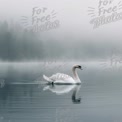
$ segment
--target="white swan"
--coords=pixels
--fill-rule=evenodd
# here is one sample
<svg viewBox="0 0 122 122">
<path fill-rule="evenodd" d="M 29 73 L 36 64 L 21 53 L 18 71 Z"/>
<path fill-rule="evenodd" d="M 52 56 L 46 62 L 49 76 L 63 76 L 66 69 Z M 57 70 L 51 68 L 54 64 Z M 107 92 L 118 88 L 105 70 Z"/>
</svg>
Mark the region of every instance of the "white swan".
<svg viewBox="0 0 122 122">
<path fill-rule="evenodd" d="M 79 65 L 75 65 L 75 67 L 74 65 L 72 69 L 73 73 L 73 79 L 71 76 L 61 73 L 57 73 L 51 76 L 52 77 L 48 77 L 44 75 L 43 74 L 43 78 L 47 81 L 49 82 L 47 83 L 58 84 L 80 84 L 81 82 L 79 77 L 76 71 L 76 67 L 77 68 L 82 70 L 82 67 Z"/>
</svg>

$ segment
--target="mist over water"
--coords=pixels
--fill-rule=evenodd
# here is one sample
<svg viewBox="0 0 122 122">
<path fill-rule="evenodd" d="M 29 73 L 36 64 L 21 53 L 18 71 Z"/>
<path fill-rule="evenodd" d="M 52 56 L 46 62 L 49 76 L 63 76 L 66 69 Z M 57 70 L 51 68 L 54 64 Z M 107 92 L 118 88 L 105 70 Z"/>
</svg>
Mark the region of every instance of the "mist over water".
<svg viewBox="0 0 122 122">
<path fill-rule="evenodd" d="M 121 56 L 122 51 L 120 47 L 120 43 L 116 43 L 116 46 L 113 41 L 113 43 L 109 43 L 109 40 L 103 41 L 103 43 L 101 39 L 96 41 L 92 39 L 89 39 L 75 38 L 69 33 L 63 38 L 57 38 L 57 36 L 56 35 L 51 37 L 47 33 L 47 37 L 40 33 L 36 33 L 31 31 L 32 30 L 23 30 L 21 26 L 18 24 L 13 23 L 13 25 L 7 23 L 7 22 L 4 22 L 0 23 L 0 60 L 3 61 L 35 61 L 56 60 L 60 61 L 61 60 L 73 60 L 77 61 L 78 60 L 83 61 L 88 60 L 86 61 L 94 60 L 98 61 L 102 59 L 105 59 L 110 58 L 113 54 Z"/>
</svg>

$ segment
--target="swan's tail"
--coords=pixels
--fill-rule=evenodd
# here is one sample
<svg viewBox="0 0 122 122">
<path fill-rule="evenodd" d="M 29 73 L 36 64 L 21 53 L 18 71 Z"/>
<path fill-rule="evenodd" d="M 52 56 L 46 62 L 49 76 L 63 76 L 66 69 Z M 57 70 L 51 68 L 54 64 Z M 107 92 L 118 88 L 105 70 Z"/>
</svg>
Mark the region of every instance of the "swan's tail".
<svg viewBox="0 0 122 122">
<path fill-rule="evenodd" d="M 43 74 L 43 78 L 50 83 L 51 83 L 52 80 L 48 77 L 44 75 Z"/>
</svg>

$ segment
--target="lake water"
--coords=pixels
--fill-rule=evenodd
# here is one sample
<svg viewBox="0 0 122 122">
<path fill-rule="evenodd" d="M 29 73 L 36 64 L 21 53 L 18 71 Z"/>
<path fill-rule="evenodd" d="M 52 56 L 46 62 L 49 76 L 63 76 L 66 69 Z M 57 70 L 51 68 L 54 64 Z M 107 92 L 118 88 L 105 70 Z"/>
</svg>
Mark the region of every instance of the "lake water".
<svg viewBox="0 0 122 122">
<path fill-rule="evenodd" d="M 100 63 L 92 63 L 88 64 L 84 63 L 80 63 L 83 67 L 82 71 L 78 70 L 79 76 L 83 83 L 79 86 L 65 85 L 55 86 L 48 86 L 43 84 L 44 80 L 43 81 L 42 75 L 44 74 L 48 76 L 54 73 L 58 72 L 62 72 L 71 75 L 71 71 L 70 70 L 72 65 L 77 63 L 51 63 L 49 62 L 44 64 L 40 63 L 0 63 L 0 74 L 1 82 L 4 81 L 5 85 L 1 83 L 0 94 L 0 122 L 122 122 L 122 70 L 121 66 L 112 66 L 108 64 L 103 65 Z"/>
</svg>

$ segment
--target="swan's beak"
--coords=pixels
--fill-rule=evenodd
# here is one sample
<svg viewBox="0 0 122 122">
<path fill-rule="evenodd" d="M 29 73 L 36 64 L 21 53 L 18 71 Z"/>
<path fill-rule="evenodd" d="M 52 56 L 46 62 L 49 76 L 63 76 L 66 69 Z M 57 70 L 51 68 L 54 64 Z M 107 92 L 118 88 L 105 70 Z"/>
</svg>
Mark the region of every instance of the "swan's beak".
<svg viewBox="0 0 122 122">
<path fill-rule="evenodd" d="M 80 69 L 83 70 L 82 67 L 83 66 L 81 66 L 76 67 Z"/>
<path fill-rule="evenodd" d="M 83 70 L 82 66 L 81 68 L 78 69 Z"/>
<path fill-rule="evenodd" d="M 79 69 L 84 70 L 82 68 Z"/>
</svg>

